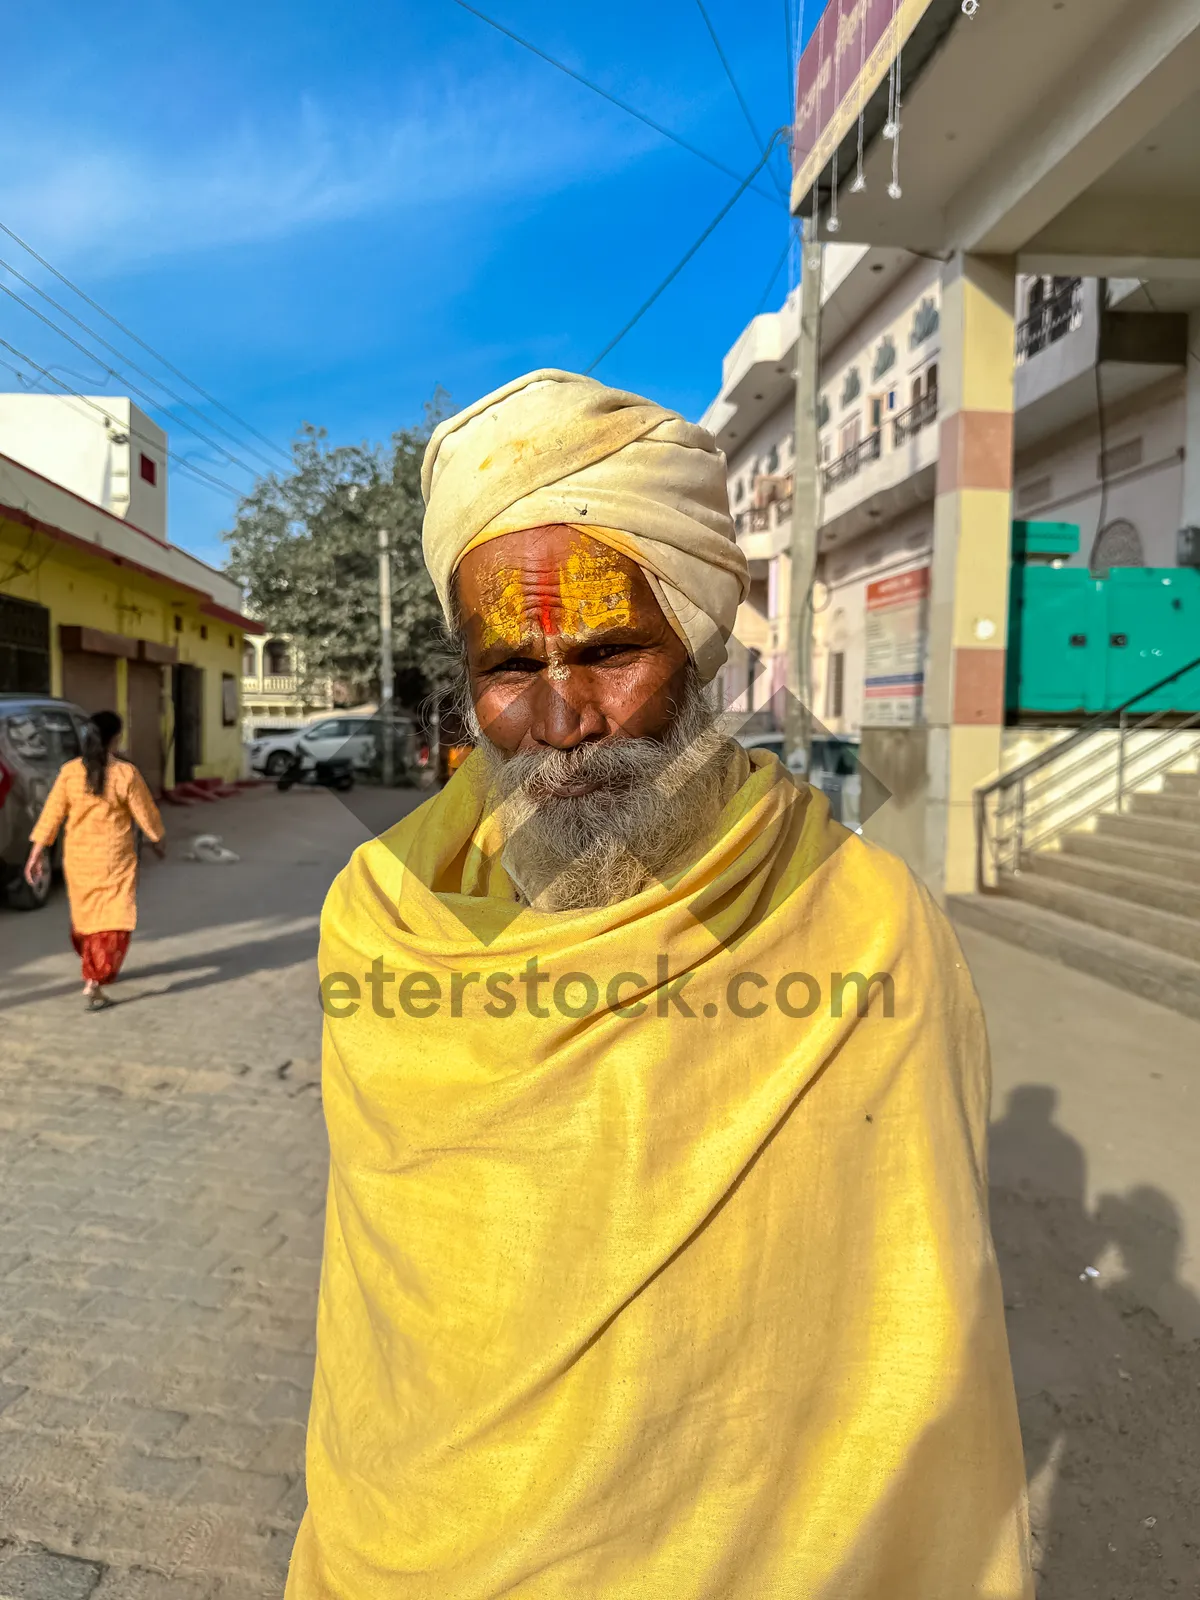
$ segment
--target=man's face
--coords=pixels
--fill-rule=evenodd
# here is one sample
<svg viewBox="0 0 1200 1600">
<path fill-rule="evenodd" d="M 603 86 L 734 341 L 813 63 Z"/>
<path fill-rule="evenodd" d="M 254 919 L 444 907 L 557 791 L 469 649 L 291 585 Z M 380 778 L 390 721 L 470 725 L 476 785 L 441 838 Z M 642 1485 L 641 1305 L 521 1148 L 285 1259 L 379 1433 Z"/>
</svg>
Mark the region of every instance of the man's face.
<svg viewBox="0 0 1200 1600">
<path fill-rule="evenodd" d="M 559 525 L 502 536 L 469 554 L 459 566 L 457 586 L 479 750 L 491 769 L 493 791 L 506 810 L 505 866 L 531 904 L 548 911 L 611 904 L 637 893 L 686 854 L 718 812 L 724 747 L 685 646 L 670 627 L 640 567 L 586 535 Z"/>
<path fill-rule="evenodd" d="M 589 742 L 623 737 L 661 739 L 672 721 L 688 660 L 686 646 L 668 623 L 641 569 L 626 557 L 571 527 L 554 525 L 508 534 L 467 553 L 457 571 L 457 597 L 464 628 L 473 702 L 480 727 L 492 744 L 508 756 L 546 749 L 570 750 Z"/>
</svg>

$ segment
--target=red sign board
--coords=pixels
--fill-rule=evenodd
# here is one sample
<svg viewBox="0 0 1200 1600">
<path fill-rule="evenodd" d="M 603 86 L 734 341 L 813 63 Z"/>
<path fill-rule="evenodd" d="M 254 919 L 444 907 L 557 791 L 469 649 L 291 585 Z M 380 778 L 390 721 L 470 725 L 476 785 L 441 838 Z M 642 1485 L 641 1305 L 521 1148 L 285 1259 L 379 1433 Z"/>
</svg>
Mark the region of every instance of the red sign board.
<svg viewBox="0 0 1200 1600">
<path fill-rule="evenodd" d="M 851 91 L 877 46 L 884 40 L 897 13 L 897 0 L 830 0 L 812 33 L 798 65 L 793 164 L 798 168 L 810 154 L 823 130 L 829 125 L 841 100 Z"/>
<path fill-rule="evenodd" d="M 924 566 L 919 568 L 880 579 L 868 584 L 866 592 L 867 609 L 872 610 L 893 605 L 911 603 L 924 598 L 930 591 L 930 567 Z"/>
</svg>

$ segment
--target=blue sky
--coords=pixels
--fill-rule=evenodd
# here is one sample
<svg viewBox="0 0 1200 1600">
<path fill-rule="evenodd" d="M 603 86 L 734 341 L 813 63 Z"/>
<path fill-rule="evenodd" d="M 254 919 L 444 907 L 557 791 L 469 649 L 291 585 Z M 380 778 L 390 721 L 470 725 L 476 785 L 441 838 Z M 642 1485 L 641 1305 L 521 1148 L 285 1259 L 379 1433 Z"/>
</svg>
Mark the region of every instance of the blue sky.
<svg viewBox="0 0 1200 1600">
<path fill-rule="evenodd" d="M 119 11 L 48 0 L 7 19 L 0 218 L 174 363 L 264 433 L 285 446 L 303 421 L 324 425 L 337 443 L 380 438 L 417 419 L 437 383 L 460 405 L 535 366 L 585 367 L 653 290 L 737 186 L 445 0 L 342 1 L 212 0 L 204 6 L 133 1 Z M 554 0 L 480 0 L 480 7 L 744 175 L 757 151 L 694 0 L 617 0 L 592 8 Z M 698 416 L 717 389 L 722 355 L 761 304 L 788 237 L 785 204 L 749 193 L 597 374 Z M 758 127 L 771 131 L 788 117 L 784 0 L 705 0 Z M 171 537 L 218 563 L 236 499 L 171 471 Z M 116 391 L 117 385 L 4 296 L 0 336 L 87 392 Z M 156 412 L 177 451 L 241 489 L 254 479 L 193 438 L 166 412 Z M 62 299 L 63 290 L 0 235 L 0 255 Z M 769 294 L 776 305 L 787 289 L 786 264 Z M 109 335 L 94 313 L 74 302 L 71 308 Z M 0 388 L 18 387 L 12 373 L 0 367 Z"/>
</svg>

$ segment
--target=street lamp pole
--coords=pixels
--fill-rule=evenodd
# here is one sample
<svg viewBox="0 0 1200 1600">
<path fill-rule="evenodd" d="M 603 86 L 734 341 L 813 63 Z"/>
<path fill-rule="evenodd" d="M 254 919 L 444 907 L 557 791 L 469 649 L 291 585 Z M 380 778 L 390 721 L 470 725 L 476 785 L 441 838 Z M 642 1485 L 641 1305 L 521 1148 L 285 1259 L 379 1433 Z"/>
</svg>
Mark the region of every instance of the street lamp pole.
<svg viewBox="0 0 1200 1600">
<path fill-rule="evenodd" d="M 392 786 L 395 778 L 395 729 L 393 709 L 394 687 L 394 672 L 392 634 L 392 599 L 389 531 L 385 526 L 378 530 L 379 554 L 380 673 L 379 709 L 381 720 L 382 766 L 382 781 L 385 786 Z"/>
</svg>

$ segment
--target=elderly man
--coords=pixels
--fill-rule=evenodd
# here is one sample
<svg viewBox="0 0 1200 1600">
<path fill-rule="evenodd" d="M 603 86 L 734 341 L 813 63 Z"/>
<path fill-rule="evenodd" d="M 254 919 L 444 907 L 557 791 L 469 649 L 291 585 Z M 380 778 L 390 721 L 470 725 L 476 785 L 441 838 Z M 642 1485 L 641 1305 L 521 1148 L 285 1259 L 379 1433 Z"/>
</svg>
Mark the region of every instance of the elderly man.
<svg viewBox="0 0 1200 1600">
<path fill-rule="evenodd" d="M 425 458 L 425 557 L 463 656 L 477 749 L 441 793 L 351 859 L 323 910 L 324 1093 L 332 1167 L 308 1456 L 309 1505 L 291 1562 L 289 1600 L 618 1600 L 1023 1600 L 1030 1596 L 1020 1444 L 986 1204 L 987 1049 L 978 1003 L 948 924 L 899 862 L 831 822 L 826 804 L 761 751 L 748 756 L 721 736 L 706 699 L 748 577 L 729 522 L 723 460 L 707 433 L 650 402 L 564 372 L 537 371 L 439 427 Z"/>
</svg>

